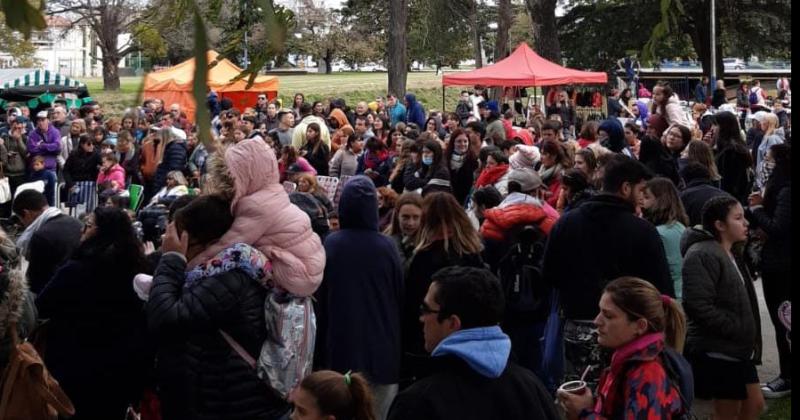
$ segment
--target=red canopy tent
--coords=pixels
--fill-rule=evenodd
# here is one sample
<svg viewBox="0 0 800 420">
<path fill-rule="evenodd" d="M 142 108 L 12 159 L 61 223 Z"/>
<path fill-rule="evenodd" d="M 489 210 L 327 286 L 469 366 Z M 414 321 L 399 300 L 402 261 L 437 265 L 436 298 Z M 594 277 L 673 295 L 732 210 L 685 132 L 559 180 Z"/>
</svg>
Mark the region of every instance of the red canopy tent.
<svg viewBox="0 0 800 420">
<path fill-rule="evenodd" d="M 603 72 L 589 72 L 570 69 L 551 62 L 537 55 L 526 43 L 522 43 L 510 55 L 494 64 L 468 72 L 445 75 L 442 82 L 444 86 L 459 86 L 478 85 L 508 87 L 522 87 L 545 86 L 572 84 L 602 84 L 607 83 L 607 74 Z"/>
</svg>

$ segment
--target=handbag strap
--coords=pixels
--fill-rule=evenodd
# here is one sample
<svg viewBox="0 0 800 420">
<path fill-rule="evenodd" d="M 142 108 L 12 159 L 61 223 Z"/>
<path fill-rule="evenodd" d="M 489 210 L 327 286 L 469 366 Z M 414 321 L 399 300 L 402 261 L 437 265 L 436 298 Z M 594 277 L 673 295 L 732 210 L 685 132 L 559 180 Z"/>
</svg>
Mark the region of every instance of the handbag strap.
<svg viewBox="0 0 800 420">
<path fill-rule="evenodd" d="M 256 369 L 256 360 L 236 341 L 228 334 L 220 329 L 219 331 L 220 333 L 233 350 L 248 364 L 251 368 Z"/>
</svg>

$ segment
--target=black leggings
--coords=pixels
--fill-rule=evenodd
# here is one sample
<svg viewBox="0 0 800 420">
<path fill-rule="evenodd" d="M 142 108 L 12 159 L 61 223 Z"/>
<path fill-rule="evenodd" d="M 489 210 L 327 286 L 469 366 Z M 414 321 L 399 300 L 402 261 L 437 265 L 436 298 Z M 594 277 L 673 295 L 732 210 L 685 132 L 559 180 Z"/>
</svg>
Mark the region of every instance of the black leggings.
<svg viewBox="0 0 800 420">
<path fill-rule="evenodd" d="M 763 287 L 765 300 L 770 317 L 775 329 L 775 335 L 779 358 L 780 374 L 781 378 L 787 379 L 791 379 L 791 374 L 792 366 L 790 345 L 787 339 L 787 331 L 783 324 L 778 317 L 778 307 L 785 301 L 791 301 L 791 276 L 790 271 L 768 271 L 764 270 L 762 274 Z"/>
</svg>

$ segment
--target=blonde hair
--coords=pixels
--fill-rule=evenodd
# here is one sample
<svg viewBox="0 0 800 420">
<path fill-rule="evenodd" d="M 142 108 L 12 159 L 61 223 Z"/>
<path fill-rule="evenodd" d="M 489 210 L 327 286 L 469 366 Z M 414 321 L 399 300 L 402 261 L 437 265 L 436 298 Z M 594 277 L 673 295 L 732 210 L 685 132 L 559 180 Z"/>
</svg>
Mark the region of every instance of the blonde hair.
<svg viewBox="0 0 800 420">
<path fill-rule="evenodd" d="M 779 123 L 778 116 L 772 113 L 768 113 L 763 116 L 762 125 L 764 133 L 764 137 L 768 136 L 773 134 L 778 127 Z"/>
<path fill-rule="evenodd" d="M 462 207 L 457 202 L 452 194 L 444 192 L 435 192 L 427 195 L 423 201 L 423 216 L 420 231 L 420 239 L 415 252 L 429 248 L 436 241 L 443 240 L 444 251 L 448 253 L 451 249 L 460 256 L 471 254 L 478 254 L 482 248 L 480 237 Z"/>
<path fill-rule="evenodd" d="M 208 155 L 206 162 L 206 174 L 203 192 L 209 194 L 217 194 L 228 200 L 232 200 L 235 195 L 235 181 L 229 170 L 224 157 L 226 149 L 226 145 L 221 145 L 217 151 Z"/>
<path fill-rule="evenodd" d="M 325 193 L 325 191 L 321 191 L 318 181 L 315 175 L 313 175 L 310 173 L 303 172 L 297 176 L 296 182 L 298 185 L 300 180 L 306 180 L 309 184 L 309 189 L 308 193 L 314 194 L 319 193 Z"/>
</svg>

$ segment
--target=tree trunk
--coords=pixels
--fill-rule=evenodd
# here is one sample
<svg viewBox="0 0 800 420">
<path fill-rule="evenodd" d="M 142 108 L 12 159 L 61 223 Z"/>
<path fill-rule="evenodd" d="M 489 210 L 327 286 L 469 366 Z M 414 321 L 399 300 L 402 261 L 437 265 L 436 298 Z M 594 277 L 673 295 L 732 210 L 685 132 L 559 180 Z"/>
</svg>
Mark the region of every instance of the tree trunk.
<svg viewBox="0 0 800 420">
<path fill-rule="evenodd" d="M 475 67 L 480 69 L 483 65 L 482 56 L 482 49 L 480 33 L 478 29 L 478 3 L 477 5 L 478 0 L 473 0 L 472 3 L 471 16 L 471 20 L 472 24 L 471 27 L 473 43 L 474 53 Z"/>
<path fill-rule="evenodd" d="M 512 13 L 511 0 L 499 0 L 497 4 L 498 6 L 498 25 L 496 38 L 494 59 L 495 63 L 507 56 L 509 52 L 509 48 L 508 44 L 509 40 L 509 30 L 513 22 L 513 17 Z"/>
<path fill-rule="evenodd" d="M 331 74 L 332 72 L 332 64 L 333 60 L 332 51 L 328 49 L 323 57 L 323 60 L 326 66 L 325 73 L 326 74 Z"/>
<path fill-rule="evenodd" d="M 708 1 L 702 1 L 694 4 L 693 10 L 696 10 L 690 15 L 695 17 L 694 25 L 683 29 L 689 33 L 694 48 L 702 65 L 703 75 L 710 76 L 711 72 L 710 19 L 710 6 Z M 718 79 L 724 78 L 724 65 L 722 61 L 723 55 L 722 46 L 719 41 L 721 33 L 720 28 L 720 21 L 717 17 L 716 22 L 717 33 L 716 36 L 716 74 Z"/>
<path fill-rule="evenodd" d="M 555 9 L 556 9 L 557 0 L 525 0 L 526 6 L 532 25 L 532 34 L 534 42 L 534 50 L 543 57 L 557 64 L 561 65 L 561 54 L 556 25 Z"/>
<path fill-rule="evenodd" d="M 389 11 L 390 33 L 387 50 L 388 91 L 396 95 L 400 99 L 405 95 L 408 69 L 407 56 L 407 31 L 408 9 L 408 0 L 389 0 Z"/>
<path fill-rule="evenodd" d="M 105 91 L 118 91 L 120 87 L 119 71 L 118 70 L 120 58 L 113 54 L 104 54 L 102 60 L 103 83 Z"/>
</svg>

